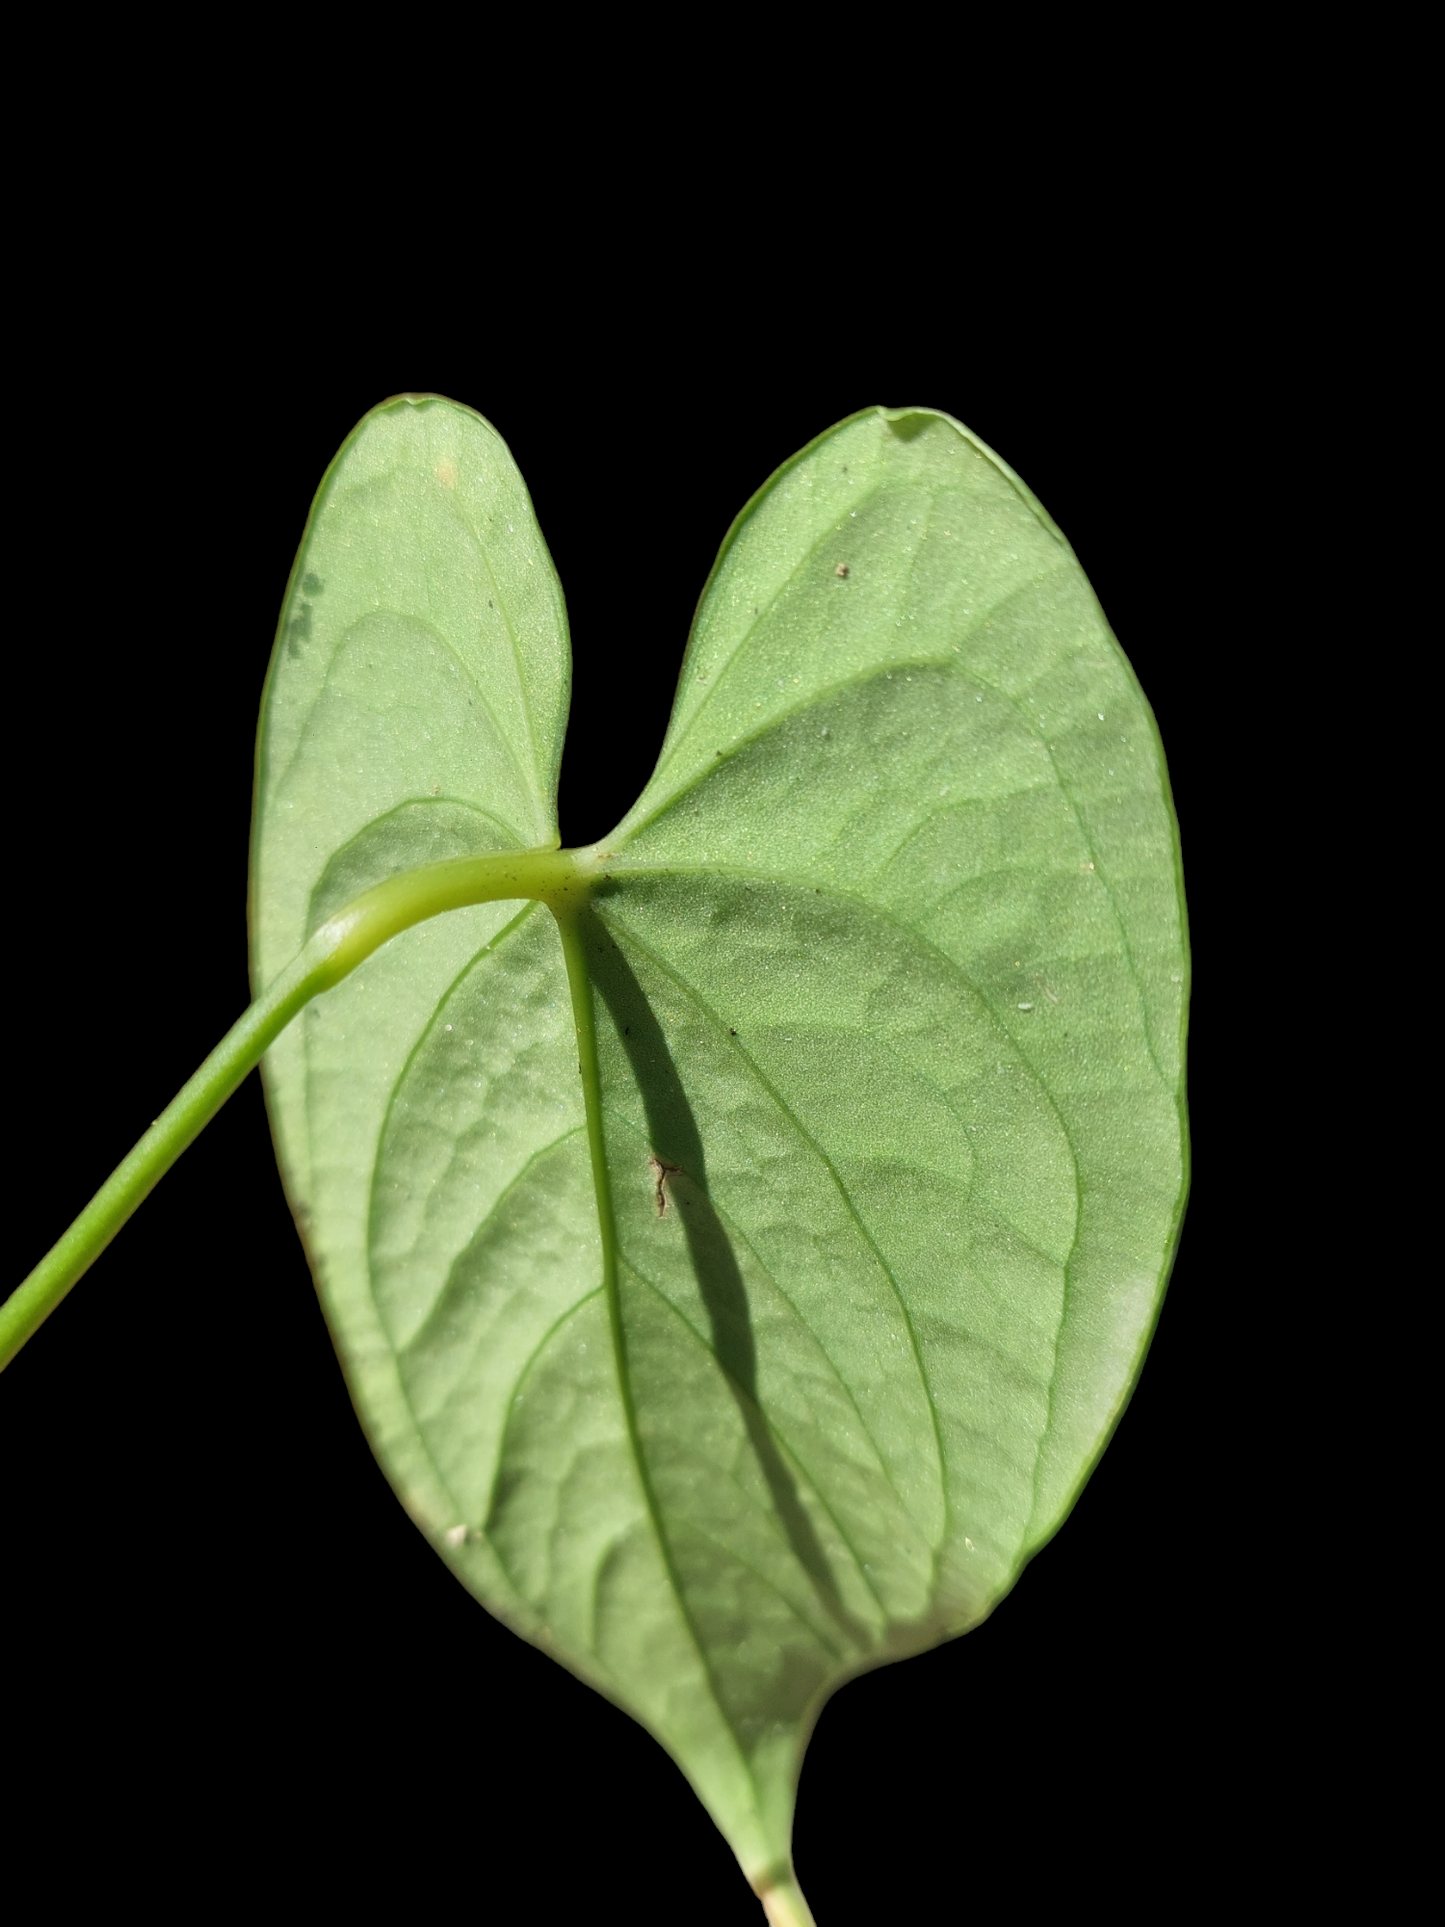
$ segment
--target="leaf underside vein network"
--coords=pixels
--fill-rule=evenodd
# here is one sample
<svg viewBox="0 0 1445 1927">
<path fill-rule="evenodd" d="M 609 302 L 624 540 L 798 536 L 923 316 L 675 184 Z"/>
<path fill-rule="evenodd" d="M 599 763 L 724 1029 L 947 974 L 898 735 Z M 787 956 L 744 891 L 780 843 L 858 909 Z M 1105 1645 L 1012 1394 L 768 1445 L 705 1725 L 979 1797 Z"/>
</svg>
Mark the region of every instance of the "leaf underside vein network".
<svg viewBox="0 0 1445 1927">
<path fill-rule="evenodd" d="M 1175 834 L 1153 723 L 1069 548 L 1023 486 L 959 425 L 925 410 L 864 411 L 814 441 L 747 504 L 703 589 L 667 743 L 635 811 L 597 849 L 610 876 L 580 920 L 491 905 L 406 932 L 328 996 L 327 1015 L 268 1059 L 268 1102 L 332 1332 L 379 1459 L 442 1556 L 485 1603 L 642 1718 L 679 1760 L 755 1882 L 785 1866 L 799 1749 L 823 1696 L 847 1673 L 976 1624 L 1068 1509 L 1136 1372 L 1177 1229 L 1183 1186 L 1181 1087 L 1167 1066 L 1187 975 Z M 455 403 L 421 397 L 387 403 L 359 426 L 323 483 L 293 579 L 263 709 L 256 849 L 256 981 L 273 982 L 345 886 L 494 839 L 531 849 L 555 833 L 555 778 L 570 667 L 561 596 L 521 478 L 497 432 Z M 597 942 L 591 1021 L 573 976 L 586 929 Z"/>
</svg>

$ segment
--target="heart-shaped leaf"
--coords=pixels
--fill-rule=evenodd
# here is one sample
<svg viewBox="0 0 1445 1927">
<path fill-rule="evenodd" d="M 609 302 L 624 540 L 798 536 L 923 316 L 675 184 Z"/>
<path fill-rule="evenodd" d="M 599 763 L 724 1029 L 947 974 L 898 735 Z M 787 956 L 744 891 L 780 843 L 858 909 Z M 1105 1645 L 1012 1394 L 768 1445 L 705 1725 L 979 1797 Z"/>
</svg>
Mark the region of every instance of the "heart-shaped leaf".
<svg viewBox="0 0 1445 1927">
<path fill-rule="evenodd" d="M 1069 1510 L 1138 1374 L 1176 1239 L 1186 1182 L 1181 1063 L 1187 972 L 1177 838 L 1154 722 L 1070 548 L 1026 487 L 956 422 L 929 411 L 869 410 L 823 435 L 761 489 L 731 530 L 700 605 L 662 758 L 637 807 L 595 853 L 601 871 L 585 908 L 554 918 L 542 904 L 482 904 L 415 926 L 375 953 L 271 1048 L 267 1084 L 286 1180 L 358 1409 L 402 1503 L 486 1606 L 641 1719 L 680 1762 L 777 1920 L 806 1919 L 788 1850 L 800 1753 L 823 1698 L 849 1674 L 964 1631 L 986 1614 Z M 561 595 L 519 476 L 494 430 L 450 402 L 390 402 L 359 425 L 321 487 L 287 598 L 262 721 L 253 900 L 257 988 L 273 980 L 327 915 L 379 881 L 441 857 L 555 846 L 554 788 L 569 666 Z"/>
</svg>

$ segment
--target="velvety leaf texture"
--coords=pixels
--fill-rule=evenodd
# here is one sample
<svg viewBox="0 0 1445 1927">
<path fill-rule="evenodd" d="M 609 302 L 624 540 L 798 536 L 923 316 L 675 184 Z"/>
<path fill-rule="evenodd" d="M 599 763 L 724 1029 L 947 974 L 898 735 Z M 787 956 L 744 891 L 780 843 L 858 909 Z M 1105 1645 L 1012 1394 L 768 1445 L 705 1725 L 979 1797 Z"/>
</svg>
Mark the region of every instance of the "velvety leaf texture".
<svg viewBox="0 0 1445 1927">
<path fill-rule="evenodd" d="M 288 1187 L 359 1412 L 402 1503 L 488 1608 L 635 1714 L 677 1758 L 756 1881 L 785 1864 L 800 1751 L 824 1696 L 850 1673 L 965 1630 L 985 1615 L 1069 1509 L 1137 1376 L 1178 1232 L 1186 1179 L 1181 1067 L 1188 971 L 1176 828 L 1152 716 L 1065 539 L 1014 474 L 952 419 L 927 411 L 869 410 L 823 435 L 761 489 L 731 530 L 701 601 L 659 767 L 630 816 L 600 845 L 608 875 L 577 924 L 594 1006 L 599 1156 L 591 1156 L 578 1039 L 558 925 L 543 905 L 491 904 L 442 916 L 400 935 L 308 1011 L 267 1057 L 268 1091 Z M 261 725 L 253 897 L 255 980 L 270 983 L 325 916 L 383 878 L 442 856 L 555 846 L 555 777 L 569 676 L 563 600 L 519 475 L 496 432 L 466 409 L 431 399 L 388 403 L 359 425 L 321 486 L 285 608 Z"/>
</svg>

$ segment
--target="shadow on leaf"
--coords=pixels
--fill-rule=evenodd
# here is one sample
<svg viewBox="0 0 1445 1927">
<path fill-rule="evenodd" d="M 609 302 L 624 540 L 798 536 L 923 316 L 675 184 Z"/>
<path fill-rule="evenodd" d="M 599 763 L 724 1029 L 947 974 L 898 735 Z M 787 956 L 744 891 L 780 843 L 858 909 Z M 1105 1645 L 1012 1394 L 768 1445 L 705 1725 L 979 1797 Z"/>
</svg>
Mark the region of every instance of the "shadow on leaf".
<svg viewBox="0 0 1445 1927">
<path fill-rule="evenodd" d="M 729 1235 L 709 1197 L 706 1157 L 697 1121 L 662 1029 L 637 978 L 612 936 L 590 910 L 580 917 L 593 983 L 611 1014 L 643 1102 L 655 1165 L 685 1230 L 690 1260 L 710 1322 L 712 1348 L 739 1413 L 789 1546 L 836 1624 L 858 1645 L 867 1645 L 867 1634 L 845 1607 L 826 1555 L 801 1500 L 796 1483 L 761 1410 L 757 1387 L 757 1351 L 745 1284 Z"/>
</svg>

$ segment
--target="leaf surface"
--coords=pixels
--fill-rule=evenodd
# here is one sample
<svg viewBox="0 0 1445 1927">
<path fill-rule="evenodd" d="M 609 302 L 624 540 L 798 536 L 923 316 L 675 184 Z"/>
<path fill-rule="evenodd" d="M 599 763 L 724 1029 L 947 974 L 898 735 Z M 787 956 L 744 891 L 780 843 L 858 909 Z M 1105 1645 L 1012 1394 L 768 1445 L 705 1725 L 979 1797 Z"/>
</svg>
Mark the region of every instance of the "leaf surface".
<svg viewBox="0 0 1445 1927">
<path fill-rule="evenodd" d="M 1069 546 L 1016 476 L 956 423 L 932 412 L 869 410 L 822 436 L 759 491 L 732 529 L 702 598 L 658 770 L 603 852 L 608 878 L 570 929 L 572 990 L 558 924 L 541 905 L 482 905 L 406 931 L 317 1004 L 269 1056 L 268 1087 L 287 1183 L 363 1423 L 411 1515 L 487 1606 L 642 1719 L 679 1760 L 759 1887 L 784 1877 L 800 1749 L 824 1696 L 845 1676 L 975 1625 L 1069 1509 L 1137 1375 L 1176 1239 L 1185 1186 L 1181 1061 L 1187 968 L 1176 831 L 1154 722 Z M 322 917 L 383 877 L 438 856 L 556 844 L 552 801 L 568 666 L 562 602 L 519 478 L 496 434 L 469 412 L 437 400 L 388 404 L 360 425 L 322 487 L 288 598 L 262 722 L 254 895 L 257 982 L 270 981 Z"/>
</svg>

